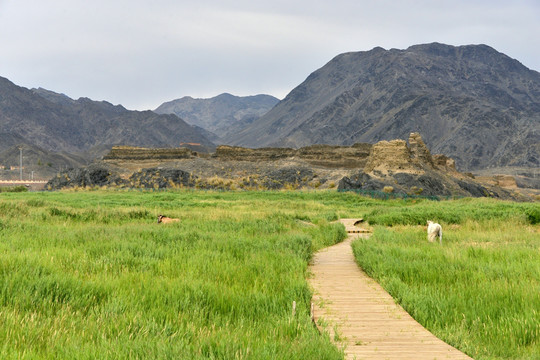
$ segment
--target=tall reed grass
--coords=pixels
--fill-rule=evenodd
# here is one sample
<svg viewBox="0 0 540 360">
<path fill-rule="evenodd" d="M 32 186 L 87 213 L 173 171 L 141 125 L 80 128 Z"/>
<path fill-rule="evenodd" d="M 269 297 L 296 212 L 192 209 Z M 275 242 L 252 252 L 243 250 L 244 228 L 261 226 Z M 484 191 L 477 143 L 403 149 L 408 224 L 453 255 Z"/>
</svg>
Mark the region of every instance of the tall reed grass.
<svg viewBox="0 0 540 360">
<path fill-rule="evenodd" d="M 387 213 L 375 212 L 377 222 L 388 224 L 389 219 L 394 219 L 397 224 L 421 223 L 427 217 L 434 219 L 443 219 L 443 245 L 427 242 L 425 228 L 417 225 L 396 225 L 390 228 L 377 226 L 374 235 L 369 240 L 358 240 L 353 243 L 354 254 L 360 266 L 380 283 L 413 317 L 436 335 L 476 359 L 540 359 L 540 230 L 527 215 L 527 209 L 538 209 L 538 205 L 464 200 L 456 202 L 438 203 L 436 209 L 422 207 L 396 210 Z"/>
<path fill-rule="evenodd" d="M 539 205 L 472 199 L 436 202 L 420 199 L 379 201 L 350 193 L 327 192 L 209 192 L 185 190 L 164 192 L 96 191 L 41 193 L 0 193 L 0 359 L 342 359 L 344 354 L 333 345 L 328 336 L 315 331 L 309 315 L 311 293 L 306 281 L 307 264 L 313 252 L 344 239 L 344 228 L 331 222 L 342 217 L 363 217 L 377 228 L 371 239 L 354 243 L 355 253 L 363 268 L 376 278 L 420 321 L 442 338 L 479 359 L 538 359 L 539 289 Z M 428 219 L 442 222 L 444 229 L 443 246 L 427 243 L 423 226 Z M 181 222 L 166 226 L 156 224 L 158 214 L 180 218 Z M 293 300 L 297 302 L 295 317 L 291 308 Z"/>
<path fill-rule="evenodd" d="M 345 233 L 341 226 L 329 222 L 338 217 L 331 208 L 308 196 L 281 193 L 147 192 L 90 192 L 3 194 L 0 198 L 0 344 L 0 358 L 7 359 L 342 359 L 343 355 L 325 335 L 320 335 L 312 325 L 309 312 L 311 295 L 306 279 L 307 264 L 314 250 L 343 240 Z M 159 213 L 182 219 L 179 223 L 168 226 L 158 225 L 156 220 Z M 295 317 L 291 313 L 293 300 L 297 304 Z"/>
</svg>

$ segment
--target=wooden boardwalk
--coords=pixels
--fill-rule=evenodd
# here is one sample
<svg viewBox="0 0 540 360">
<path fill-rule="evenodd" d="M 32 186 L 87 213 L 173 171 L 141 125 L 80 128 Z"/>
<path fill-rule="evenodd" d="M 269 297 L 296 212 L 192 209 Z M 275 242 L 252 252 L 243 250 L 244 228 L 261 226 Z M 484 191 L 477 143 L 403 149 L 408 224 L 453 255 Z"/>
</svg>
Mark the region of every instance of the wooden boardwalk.
<svg viewBox="0 0 540 360">
<path fill-rule="evenodd" d="M 402 309 L 382 287 L 362 271 L 355 262 L 350 244 L 353 239 L 359 236 L 370 236 L 361 234 L 366 231 L 354 225 L 355 219 L 341 219 L 349 233 L 348 239 L 344 242 L 325 249 L 315 255 L 310 267 L 311 275 L 310 282 L 314 292 L 314 319 L 319 328 L 330 333 L 331 338 L 340 346 L 344 347 L 346 359 L 413 359 L 417 360 L 428 359 L 471 359 L 471 358 L 437 338 L 424 328 Z"/>
</svg>

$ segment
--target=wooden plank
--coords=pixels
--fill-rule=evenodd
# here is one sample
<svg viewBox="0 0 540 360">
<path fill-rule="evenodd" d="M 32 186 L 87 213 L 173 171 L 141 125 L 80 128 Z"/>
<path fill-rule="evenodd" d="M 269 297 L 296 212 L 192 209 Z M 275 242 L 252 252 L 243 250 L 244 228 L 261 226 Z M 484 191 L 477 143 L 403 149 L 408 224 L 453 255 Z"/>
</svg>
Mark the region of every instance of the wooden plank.
<svg viewBox="0 0 540 360">
<path fill-rule="evenodd" d="M 402 309 L 380 285 L 366 275 L 356 264 L 350 244 L 354 237 L 365 236 L 364 229 L 358 229 L 354 224 L 358 219 L 343 219 L 342 222 L 351 234 L 347 240 L 342 243 L 322 250 L 315 255 L 310 266 L 310 283 L 314 291 L 313 304 L 313 319 L 321 331 L 327 331 L 338 346 L 343 346 L 347 359 L 471 359 L 470 357 L 440 340 L 424 328 Z"/>
</svg>

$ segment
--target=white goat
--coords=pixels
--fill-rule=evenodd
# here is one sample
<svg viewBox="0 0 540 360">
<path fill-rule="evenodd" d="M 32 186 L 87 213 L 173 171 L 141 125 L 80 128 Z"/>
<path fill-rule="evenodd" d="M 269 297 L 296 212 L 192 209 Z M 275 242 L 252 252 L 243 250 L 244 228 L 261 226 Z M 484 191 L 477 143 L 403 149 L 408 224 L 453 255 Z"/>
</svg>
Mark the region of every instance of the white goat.
<svg viewBox="0 0 540 360">
<path fill-rule="evenodd" d="M 428 226 L 427 229 L 427 233 L 428 241 L 430 242 L 434 242 L 436 237 L 439 236 L 440 244 L 442 244 L 442 228 L 440 224 L 432 222 L 433 221 L 428 220 L 427 222 Z"/>
</svg>

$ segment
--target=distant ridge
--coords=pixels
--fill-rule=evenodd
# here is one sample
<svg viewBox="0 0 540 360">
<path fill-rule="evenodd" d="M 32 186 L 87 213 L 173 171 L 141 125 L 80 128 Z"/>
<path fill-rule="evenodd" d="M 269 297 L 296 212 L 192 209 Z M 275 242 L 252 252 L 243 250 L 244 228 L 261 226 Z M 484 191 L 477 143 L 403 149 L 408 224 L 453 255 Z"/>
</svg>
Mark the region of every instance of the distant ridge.
<svg viewBox="0 0 540 360">
<path fill-rule="evenodd" d="M 195 99 L 189 96 L 163 103 L 154 112 L 161 114 L 174 114 L 180 117 L 190 124 L 203 128 L 211 133 L 215 134 L 213 140 L 218 141 L 222 138 L 226 138 L 240 129 L 251 123 L 263 115 L 279 102 L 279 99 L 272 96 L 263 94 L 259 95 L 241 97 L 232 95 L 227 93 L 223 93 L 215 97 L 207 99 Z"/>
<path fill-rule="evenodd" d="M 31 90 L 15 85 L 7 79 L 0 77 L 0 132 L 4 141 L 0 145 L 0 152 L 15 143 L 24 143 L 39 147 L 45 151 L 80 153 L 86 152 L 93 148 L 118 144 L 125 145 L 175 147 L 181 142 L 190 142 L 203 144 L 211 151 L 216 146 L 205 137 L 199 130 L 173 115 L 160 115 L 150 111 L 130 111 L 119 105 L 114 105 L 104 101 L 94 101 L 84 97 L 74 101 L 65 95 L 42 89 Z"/>
<path fill-rule="evenodd" d="M 225 139 L 228 144 L 250 147 L 280 146 L 299 147 L 316 144 L 348 145 L 361 142 L 375 143 L 379 141 L 405 137 L 412 132 L 419 132 L 428 146 L 436 153 L 443 153 L 455 159 L 458 168 L 468 170 L 499 166 L 540 167 L 540 74 L 486 45 L 451 46 L 438 43 L 411 46 L 405 50 L 375 48 L 370 51 L 345 53 L 337 56 L 324 66 L 311 74 L 305 81 L 290 92 L 288 96 L 262 117 Z"/>
</svg>

